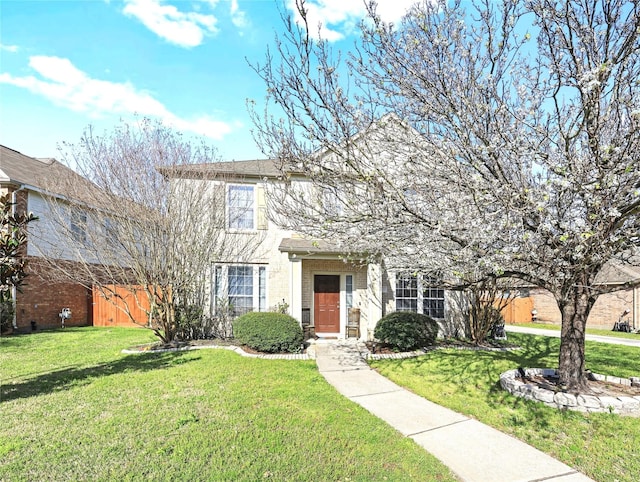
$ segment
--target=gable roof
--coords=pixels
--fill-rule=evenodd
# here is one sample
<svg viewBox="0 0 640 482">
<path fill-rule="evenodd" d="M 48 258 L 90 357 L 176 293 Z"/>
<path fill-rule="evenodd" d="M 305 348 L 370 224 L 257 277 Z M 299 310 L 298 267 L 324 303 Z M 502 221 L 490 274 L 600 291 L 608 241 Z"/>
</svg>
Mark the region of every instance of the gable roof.
<svg viewBox="0 0 640 482">
<path fill-rule="evenodd" d="M 0 182 L 5 183 L 27 186 L 32 188 L 45 189 L 44 181 L 53 178 L 61 178 L 75 177 L 79 175 L 53 158 L 44 158 L 40 159 L 27 156 L 19 152 L 4 146 L 0 145 Z"/>
<path fill-rule="evenodd" d="M 0 184 L 7 185 L 12 185 L 18 188 L 23 187 L 37 191 L 43 191 L 53 195 L 90 203 L 95 203 L 95 195 L 88 194 L 97 190 L 97 186 L 67 166 L 52 158 L 33 158 L 0 144 Z M 69 186 L 74 186 L 73 190 L 69 191 Z"/>
<path fill-rule="evenodd" d="M 218 176 L 232 178 L 236 177 L 253 179 L 272 178 L 280 178 L 285 170 L 288 175 L 306 177 L 305 173 L 300 170 L 284 164 L 282 160 L 272 159 L 256 159 L 252 160 L 229 161 L 195 164 L 158 168 L 161 173 L 172 178 L 212 178 Z M 411 132 L 413 136 L 417 134 L 407 123 L 403 121 L 394 113 L 387 113 L 366 127 L 349 138 L 350 143 L 357 142 L 367 136 L 375 136 L 379 132 L 386 132 L 392 129 L 396 132 L 400 129 L 404 132 Z M 310 154 L 311 157 L 322 157 L 330 154 L 331 150 L 327 147 Z"/>
</svg>

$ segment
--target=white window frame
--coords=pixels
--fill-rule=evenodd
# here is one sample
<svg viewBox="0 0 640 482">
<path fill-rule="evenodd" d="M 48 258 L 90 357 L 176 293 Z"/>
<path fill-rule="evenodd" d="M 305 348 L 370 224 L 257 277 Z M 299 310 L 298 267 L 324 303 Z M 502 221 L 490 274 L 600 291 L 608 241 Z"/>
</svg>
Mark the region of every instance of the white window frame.
<svg viewBox="0 0 640 482">
<path fill-rule="evenodd" d="M 414 274 L 396 273 L 394 291 L 395 307 L 395 311 L 400 311 L 419 312 L 420 299 L 419 296 L 420 291 L 418 276 Z M 403 284 L 409 282 L 414 282 L 409 286 Z M 405 306 L 398 306 L 401 300 Z M 415 306 L 410 306 L 414 300 L 415 300 Z M 400 294 L 400 290 L 402 290 L 403 294 Z"/>
<path fill-rule="evenodd" d="M 421 292 L 422 296 L 422 307 L 420 312 L 429 316 L 435 319 L 444 319 L 445 315 L 445 291 L 442 287 L 438 285 L 437 279 L 425 276 L 421 276 L 422 288 Z M 432 303 L 435 303 L 435 308 L 433 307 Z"/>
<path fill-rule="evenodd" d="M 435 319 L 444 319 L 446 315 L 445 290 L 439 286 L 433 286 L 435 280 L 425 275 L 416 274 L 396 273 L 394 291 L 395 311 L 408 311 L 425 314 Z M 403 288 L 405 290 L 415 291 L 409 296 L 399 296 L 399 281 L 408 278 L 415 282 L 415 287 Z M 415 307 L 399 306 L 400 300 L 415 300 Z M 436 307 L 432 308 L 435 301 Z M 442 304 L 441 308 L 437 305 Z"/>
<path fill-rule="evenodd" d="M 268 270 L 266 265 L 236 264 L 231 264 L 227 265 L 215 265 L 212 271 L 212 285 L 211 289 L 214 311 L 224 303 L 230 303 L 231 299 L 235 297 L 243 297 L 239 295 L 234 296 L 229 292 L 230 288 L 229 275 L 233 268 L 250 268 L 252 280 L 251 306 L 248 311 L 268 311 Z M 235 314 L 244 314 L 244 309 Z"/>
<path fill-rule="evenodd" d="M 227 228 L 232 231 L 256 231 L 258 222 L 257 215 L 257 199 L 256 186 L 251 184 L 228 184 L 226 192 L 226 206 Z M 251 191 L 251 206 L 244 209 L 251 210 L 251 227 L 235 225 L 235 223 L 240 218 L 232 214 L 232 209 L 243 209 L 238 207 L 232 208 L 232 192 L 237 189 L 240 190 Z"/>
</svg>

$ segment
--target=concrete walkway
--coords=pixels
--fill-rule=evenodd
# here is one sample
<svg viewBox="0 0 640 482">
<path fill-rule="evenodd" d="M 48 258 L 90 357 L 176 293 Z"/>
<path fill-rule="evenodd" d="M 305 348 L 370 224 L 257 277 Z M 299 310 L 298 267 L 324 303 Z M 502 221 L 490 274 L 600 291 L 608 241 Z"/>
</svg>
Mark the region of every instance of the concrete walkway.
<svg viewBox="0 0 640 482">
<path fill-rule="evenodd" d="M 317 343 L 314 348 L 319 371 L 340 393 L 391 425 L 404 435 L 409 437 L 444 463 L 463 481 L 483 482 L 540 481 L 565 482 L 590 481 L 587 477 L 568 466 L 516 439 L 474 420 L 431 402 L 404 389 L 369 368 L 363 356 L 367 349 L 359 343 Z"/>
<path fill-rule="evenodd" d="M 640 334 L 636 335 L 638 339 L 633 339 L 621 338 L 589 334 L 585 335 L 586 340 L 619 345 L 640 347 Z M 560 338 L 560 331 L 551 329 L 522 327 L 515 325 L 506 325 L 504 329 L 508 332 L 531 334 L 545 336 Z"/>
</svg>

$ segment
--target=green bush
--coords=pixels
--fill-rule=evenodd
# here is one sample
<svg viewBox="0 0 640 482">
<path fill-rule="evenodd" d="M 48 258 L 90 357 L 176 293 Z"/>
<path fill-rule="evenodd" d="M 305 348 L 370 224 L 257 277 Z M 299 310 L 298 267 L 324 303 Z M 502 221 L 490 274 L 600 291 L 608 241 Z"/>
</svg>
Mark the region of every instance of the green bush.
<svg viewBox="0 0 640 482">
<path fill-rule="evenodd" d="M 410 312 L 393 312 L 383 317 L 377 324 L 374 333 L 375 338 L 395 350 L 402 351 L 409 351 L 434 344 L 438 333 L 438 325 L 436 321 L 426 315 Z"/>
<path fill-rule="evenodd" d="M 14 312 L 12 300 L 6 301 L 0 301 L 0 332 L 2 333 L 6 332 L 10 330 L 12 326 Z"/>
<path fill-rule="evenodd" d="M 268 353 L 285 352 L 300 352 L 303 340 L 303 333 L 298 321 L 288 315 L 274 312 L 250 312 L 236 319 L 233 324 L 234 338 L 239 342 L 256 350 Z"/>
</svg>

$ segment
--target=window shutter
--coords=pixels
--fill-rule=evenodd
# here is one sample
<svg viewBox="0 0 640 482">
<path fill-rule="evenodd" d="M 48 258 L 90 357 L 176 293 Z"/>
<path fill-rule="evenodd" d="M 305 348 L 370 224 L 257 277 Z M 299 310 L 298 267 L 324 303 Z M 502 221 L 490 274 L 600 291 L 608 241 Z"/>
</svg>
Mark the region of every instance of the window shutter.
<svg viewBox="0 0 640 482">
<path fill-rule="evenodd" d="M 257 185 L 257 229 L 262 230 L 268 229 L 267 209 L 266 205 L 265 192 L 264 186 Z"/>
</svg>

